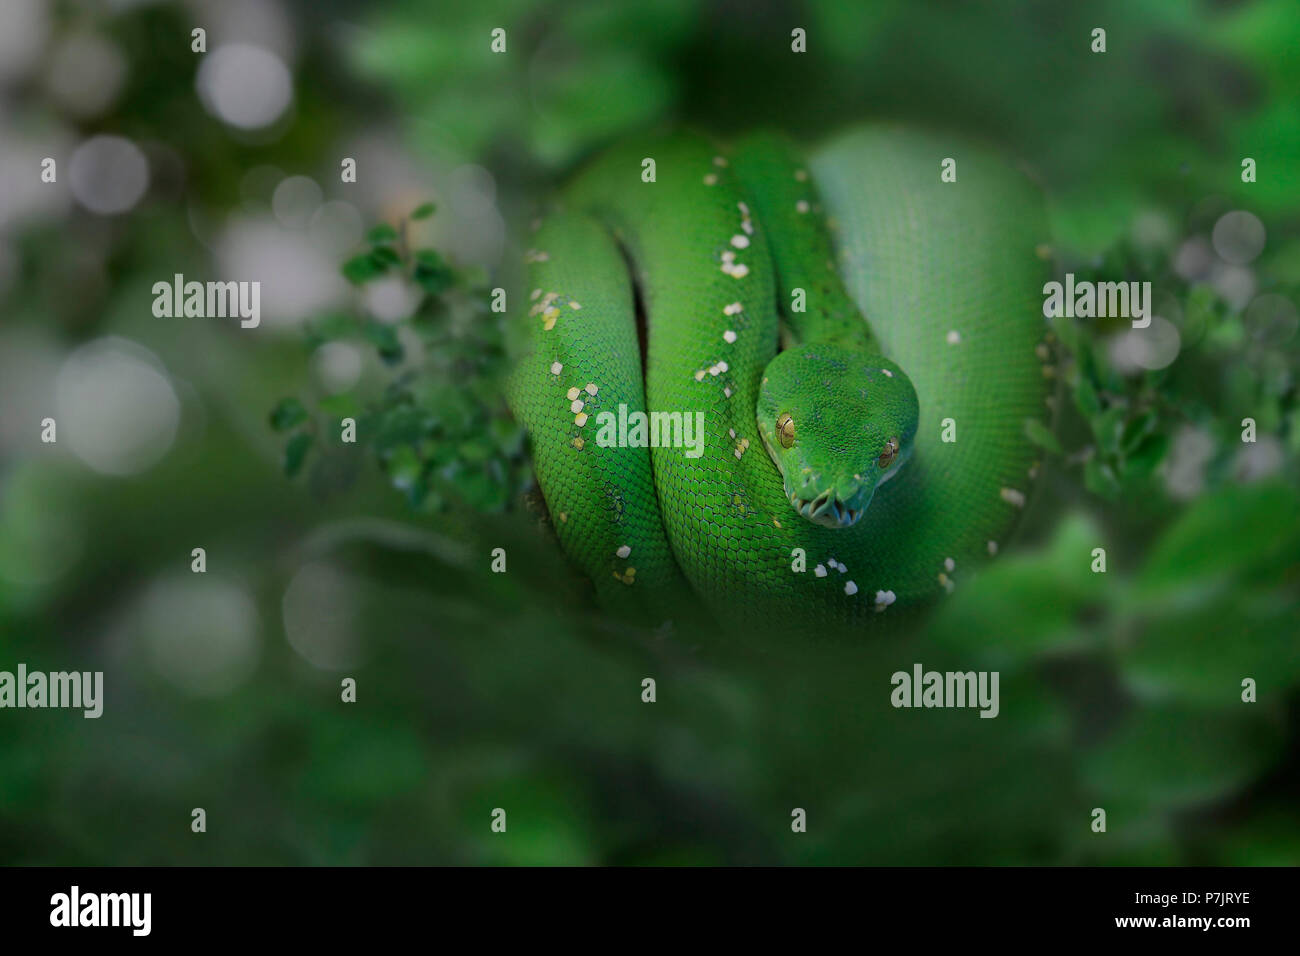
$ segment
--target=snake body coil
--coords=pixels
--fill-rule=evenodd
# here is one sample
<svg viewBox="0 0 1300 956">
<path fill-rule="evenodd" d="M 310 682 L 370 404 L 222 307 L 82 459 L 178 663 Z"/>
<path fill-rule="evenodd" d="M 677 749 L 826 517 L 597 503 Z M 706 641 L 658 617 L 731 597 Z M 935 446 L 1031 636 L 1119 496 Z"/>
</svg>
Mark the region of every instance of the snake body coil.
<svg viewBox="0 0 1300 956">
<path fill-rule="evenodd" d="M 690 135 L 621 145 L 602 155 L 578 176 L 529 242 L 525 346 L 510 379 L 510 405 L 530 434 L 536 471 L 562 545 L 608 603 L 665 616 L 692 591 L 724 620 L 827 627 L 894 618 L 957 586 L 962 576 L 998 549 L 1024 504 L 1036 463 L 1024 422 L 1047 414 L 1041 305 L 1043 212 L 1036 190 L 995 158 L 963 148 L 958 182 L 942 182 L 939 165 L 954 147 L 913 131 L 871 128 L 845 134 L 804 163 L 780 140 L 757 137 L 727 152 Z M 638 305 L 646 320 L 644 365 L 637 321 Z"/>
</svg>

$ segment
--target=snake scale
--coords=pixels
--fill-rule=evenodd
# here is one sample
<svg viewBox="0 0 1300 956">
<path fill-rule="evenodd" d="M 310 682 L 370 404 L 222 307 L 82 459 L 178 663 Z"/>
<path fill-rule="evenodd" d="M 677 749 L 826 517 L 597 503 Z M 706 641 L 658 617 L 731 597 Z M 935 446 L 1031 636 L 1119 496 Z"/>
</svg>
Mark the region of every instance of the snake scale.
<svg viewBox="0 0 1300 956">
<path fill-rule="evenodd" d="M 1022 511 L 1038 465 L 1025 421 L 1047 417 L 1050 377 L 1041 307 L 1046 221 L 1039 190 L 994 154 L 906 128 L 866 127 L 844 132 L 804 159 L 784 138 L 758 134 L 725 150 L 694 133 L 630 140 L 609 148 L 578 173 L 528 241 L 526 317 L 514 321 L 521 337 L 507 393 L 513 411 L 529 433 L 536 474 L 564 552 L 590 577 L 604 604 L 664 618 L 680 600 L 701 599 L 715 618 L 729 622 L 829 629 L 897 618 L 960 586 L 962 578 L 994 554 Z M 637 433 L 635 412 L 668 413 Z M 943 181 L 940 162 L 957 157 L 957 182 Z"/>
</svg>

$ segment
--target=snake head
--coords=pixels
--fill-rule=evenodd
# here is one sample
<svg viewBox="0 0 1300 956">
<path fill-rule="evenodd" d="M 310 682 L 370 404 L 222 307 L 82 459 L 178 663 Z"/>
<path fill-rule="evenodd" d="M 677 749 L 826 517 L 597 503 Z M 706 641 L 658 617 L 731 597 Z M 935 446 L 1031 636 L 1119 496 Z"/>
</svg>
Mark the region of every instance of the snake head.
<svg viewBox="0 0 1300 956">
<path fill-rule="evenodd" d="M 849 527 L 857 522 L 868 506 L 878 486 L 896 475 L 911 456 L 919 413 L 915 389 L 902 369 L 882 356 L 831 344 L 805 344 L 783 350 L 765 369 L 756 408 L 757 426 L 767 449 L 783 478 L 785 492 L 797 514 L 826 527 Z"/>
</svg>

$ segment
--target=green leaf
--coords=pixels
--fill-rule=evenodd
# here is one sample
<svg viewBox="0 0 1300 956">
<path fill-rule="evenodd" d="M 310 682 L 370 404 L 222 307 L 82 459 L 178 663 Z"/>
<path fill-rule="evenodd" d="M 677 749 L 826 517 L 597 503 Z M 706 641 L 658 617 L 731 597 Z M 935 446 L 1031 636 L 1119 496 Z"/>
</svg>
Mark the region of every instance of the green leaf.
<svg viewBox="0 0 1300 956">
<path fill-rule="evenodd" d="M 1121 466 L 1125 479 L 1144 478 L 1150 476 L 1158 465 L 1164 460 L 1170 445 L 1169 437 L 1164 434 L 1151 434 L 1137 448 L 1122 461 Z"/>
<path fill-rule="evenodd" d="M 421 220 L 429 218 L 434 214 L 436 207 L 433 202 L 427 202 L 417 207 L 410 215 L 410 219 L 415 220 Z"/>
<path fill-rule="evenodd" d="M 1026 435 L 1033 443 L 1046 450 L 1058 455 L 1062 454 L 1062 448 L 1055 434 L 1039 420 L 1034 418 L 1027 418 L 1024 424 Z"/>
<path fill-rule="evenodd" d="M 376 449 L 385 457 L 395 451 L 399 446 L 412 445 L 426 436 L 430 432 L 431 423 L 428 417 L 419 409 L 409 406 L 399 406 L 384 413 L 379 420 L 376 437 Z"/>
<path fill-rule="evenodd" d="M 298 432 L 286 444 L 283 467 L 285 475 L 291 478 L 296 476 L 300 472 L 307 454 L 313 443 L 313 436 L 307 432 Z"/>
<path fill-rule="evenodd" d="M 1256 585 L 1265 580 L 1279 579 L 1300 561 L 1300 494 L 1280 482 L 1245 486 L 1229 486 L 1212 496 L 1200 499 L 1155 545 L 1137 582 L 1147 594 L 1189 592 L 1246 580 Z"/>
<path fill-rule="evenodd" d="M 1124 422 L 1126 411 L 1122 405 L 1117 405 L 1106 410 L 1092 420 L 1092 426 L 1100 449 L 1108 455 L 1112 455 L 1119 451 L 1119 441 Z"/>
<path fill-rule="evenodd" d="M 423 463 L 411 445 L 400 445 L 393 448 L 385 466 L 390 482 L 398 489 L 409 492 L 416 487 L 422 476 Z"/>
<path fill-rule="evenodd" d="M 1100 413 L 1101 407 L 1098 395 L 1091 381 L 1086 377 L 1081 376 L 1075 391 L 1076 404 L 1083 416 L 1090 419 Z"/>
<path fill-rule="evenodd" d="M 348 260 L 342 267 L 342 274 L 353 284 L 360 285 L 383 274 L 387 268 L 387 264 L 370 253 L 363 253 Z"/>
<path fill-rule="evenodd" d="M 430 295 L 438 295 L 453 286 L 456 274 L 434 250 L 417 250 L 415 257 L 417 263 L 414 278 Z"/>
<path fill-rule="evenodd" d="M 281 400 L 270 413 L 270 425 L 276 431 L 282 432 L 291 429 L 307 420 L 308 416 L 306 408 L 297 398 L 290 397 Z"/>
<path fill-rule="evenodd" d="M 1175 695 L 1198 704 L 1228 709 L 1242 707 L 1242 679 L 1249 677 L 1255 680 L 1260 701 L 1283 700 L 1300 682 L 1300 656 L 1295 649 L 1295 635 L 1300 633 L 1300 608 L 1282 589 L 1269 593 L 1248 593 L 1196 588 L 1184 592 L 1180 601 L 1143 612 L 1134 639 L 1121 646 L 1119 662 L 1125 682 L 1145 695 Z"/>
<path fill-rule="evenodd" d="M 1088 460 L 1084 467 L 1084 479 L 1085 487 L 1093 493 L 1108 499 L 1114 498 L 1119 490 L 1119 485 L 1113 469 L 1110 465 L 1101 461 L 1094 456 Z"/>
<path fill-rule="evenodd" d="M 390 225 L 386 223 L 380 223 L 368 231 L 366 235 L 366 240 L 373 245 L 379 245 L 390 242 L 396 241 L 398 237 L 396 230 Z"/>
<path fill-rule="evenodd" d="M 1157 416 L 1150 410 L 1132 418 L 1124 425 L 1119 442 L 1120 449 L 1126 452 L 1131 451 L 1137 447 L 1149 433 L 1154 430 L 1158 422 Z"/>
<path fill-rule="evenodd" d="M 1061 522 L 1048 546 L 1032 553 L 1002 558 L 967 586 L 961 586 L 944 602 L 934 619 L 930 637 L 937 643 L 970 654 L 977 654 L 1001 666 L 1012 666 L 1041 653 L 1074 644 L 1081 638 L 1075 617 L 1090 602 L 1098 598 L 1106 584 L 1105 575 L 1091 573 L 1092 549 L 1105 544 L 1097 527 L 1083 515 L 1072 515 Z"/>
<path fill-rule="evenodd" d="M 363 330 L 365 338 L 378 349 L 380 357 L 386 364 L 394 364 L 401 361 L 404 356 L 404 350 L 398 338 L 395 328 L 389 325 L 373 321 L 366 324 Z"/>
<path fill-rule="evenodd" d="M 388 265 L 401 265 L 401 259 L 397 252 L 389 246 L 383 245 L 374 248 L 371 255 L 378 260 Z"/>
<path fill-rule="evenodd" d="M 1157 807 L 1180 807 L 1218 800 L 1248 785 L 1273 762 L 1279 752 L 1280 734 L 1263 713 L 1210 711 L 1176 705 L 1137 708 L 1118 731 L 1084 759 L 1084 778 L 1103 798 Z"/>
</svg>

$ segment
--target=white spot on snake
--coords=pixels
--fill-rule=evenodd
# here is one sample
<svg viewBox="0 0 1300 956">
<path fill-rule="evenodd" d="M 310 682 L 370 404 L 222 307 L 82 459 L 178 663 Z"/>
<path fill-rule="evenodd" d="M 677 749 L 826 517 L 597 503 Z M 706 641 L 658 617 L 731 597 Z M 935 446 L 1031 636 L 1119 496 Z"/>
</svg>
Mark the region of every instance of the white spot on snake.
<svg viewBox="0 0 1300 956">
<path fill-rule="evenodd" d="M 524 256 L 524 263 L 544 262 L 549 261 L 549 255 L 547 252 L 534 249 L 529 249 Z"/>
<path fill-rule="evenodd" d="M 588 414 L 585 412 L 579 412 L 575 417 L 574 422 L 579 427 L 584 427 L 588 419 Z"/>
<path fill-rule="evenodd" d="M 551 374 L 557 376 L 563 371 L 563 365 L 558 361 L 556 361 L 551 364 L 550 370 Z"/>
<path fill-rule="evenodd" d="M 732 439 L 736 438 L 736 432 L 734 428 L 730 428 L 729 431 L 729 435 Z"/>
<path fill-rule="evenodd" d="M 737 263 L 730 272 L 731 276 L 737 279 L 741 279 L 747 276 L 749 272 L 748 266 L 742 263 Z"/>
<path fill-rule="evenodd" d="M 710 187 L 717 184 L 718 178 L 716 174 L 712 173 L 708 173 L 703 178 L 703 184 Z"/>
<path fill-rule="evenodd" d="M 750 215 L 750 209 L 744 201 L 738 201 L 737 206 L 743 217 L 748 218 Z"/>
<path fill-rule="evenodd" d="M 575 413 L 580 413 L 586 405 L 582 399 L 574 399 L 571 403 L 570 408 L 571 412 Z"/>
<path fill-rule="evenodd" d="M 616 556 L 621 559 L 626 559 L 631 554 L 631 548 L 627 545 L 621 545 L 616 552 Z"/>
<path fill-rule="evenodd" d="M 729 364 L 725 361 L 720 361 L 717 366 L 720 372 L 725 372 L 729 371 Z"/>
<path fill-rule="evenodd" d="M 987 548 L 989 556 L 995 556 L 998 552 L 998 543 L 992 539 L 987 542 Z"/>
<path fill-rule="evenodd" d="M 573 437 L 571 444 L 578 450 L 582 450 L 585 446 L 585 440 L 581 436 Z"/>
<path fill-rule="evenodd" d="M 744 310 L 740 302 L 733 302 L 724 307 L 724 315 L 731 316 L 737 314 Z"/>
<path fill-rule="evenodd" d="M 816 577 L 821 578 L 827 576 L 827 570 L 823 565 L 819 564 L 814 568 L 814 573 Z"/>
<path fill-rule="evenodd" d="M 569 305 L 571 309 L 575 310 L 579 310 L 582 308 L 581 304 L 575 301 L 570 301 Z"/>
<path fill-rule="evenodd" d="M 895 603 L 896 597 L 895 593 L 891 590 L 877 590 L 875 597 L 875 608 L 876 612 L 882 612 L 889 606 Z"/>
<path fill-rule="evenodd" d="M 721 259 L 723 263 L 731 264 L 735 261 L 736 253 L 731 250 L 726 250 L 721 253 Z"/>
<path fill-rule="evenodd" d="M 734 330 L 728 329 L 723 332 L 723 340 L 729 344 L 731 344 L 735 342 L 737 338 L 737 334 Z"/>
<path fill-rule="evenodd" d="M 744 249 L 748 247 L 750 243 L 749 239 L 746 235 L 740 234 L 732 236 L 731 243 L 736 249 Z"/>
<path fill-rule="evenodd" d="M 726 398 L 730 398 L 732 394 L 732 390 L 729 385 L 724 388 L 724 395 Z"/>
<path fill-rule="evenodd" d="M 725 157 L 719 155 L 714 157 L 713 160 L 714 165 L 720 168 L 726 167 L 728 163 Z"/>
<path fill-rule="evenodd" d="M 598 387 L 593 383 L 588 383 L 585 387 L 585 392 L 590 396 L 595 396 L 598 391 Z"/>
<path fill-rule="evenodd" d="M 566 394 L 567 399 L 571 402 L 578 398 L 580 391 L 577 387 L 571 387 Z"/>
<path fill-rule="evenodd" d="M 719 366 L 715 364 L 708 369 L 708 374 L 712 376 L 717 376 L 721 370 Z"/>
<path fill-rule="evenodd" d="M 542 289 L 537 288 L 531 291 L 530 297 L 530 301 L 534 301 L 539 298 L 542 294 Z"/>
<path fill-rule="evenodd" d="M 801 199 L 797 201 L 795 208 L 797 212 L 801 214 L 807 214 L 810 210 L 810 205 L 807 200 Z"/>
<path fill-rule="evenodd" d="M 956 330 L 950 330 L 946 336 L 946 342 L 950 345 L 955 345 L 960 343 L 961 339 L 960 333 Z"/>
<path fill-rule="evenodd" d="M 752 235 L 754 231 L 752 223 L 750 219 L 743 219 L 741 225 L 744 232 L 749 235 Z"/>
<path fill-rule="evenodd" d="M 707 374 L 706 370 L 698 370 L 694 373 L 694 377 L 697 382 L 702 381 Z"/>
<path fill-rule="evenodd" d="M 1000 495 L 1003 500 L 1019 508 L 1023 508 L 1025 504 L 1025 497 L 1024 493 L 1018 490 L 1004 487 L 1000 491 Z"/>
<path fill-rule="evenodd" d="M 940 572 L 938 575 L 938 581 L 948 594 L 954 590 L 954 584 L 945 573 Z"/>
<path fill-rule="evenodd" d="M 953 572 L 955 568 L 955 561 L 951 557 L 947 557 L 944 561 L 944 567 L 947 572 Z"/>
<path fill-rule="evenodd" d="M 844 589 L 846 595 L 852 596 L 857 593 L 858 589 L 856 583 L 851 580 L 846 582 Z"/>
<path fill-rule="evenodd" d="M 882 368 L 881 372 L 887 377 L 893 378 L 893 374 L 890 370 Z"/>
</svg>

